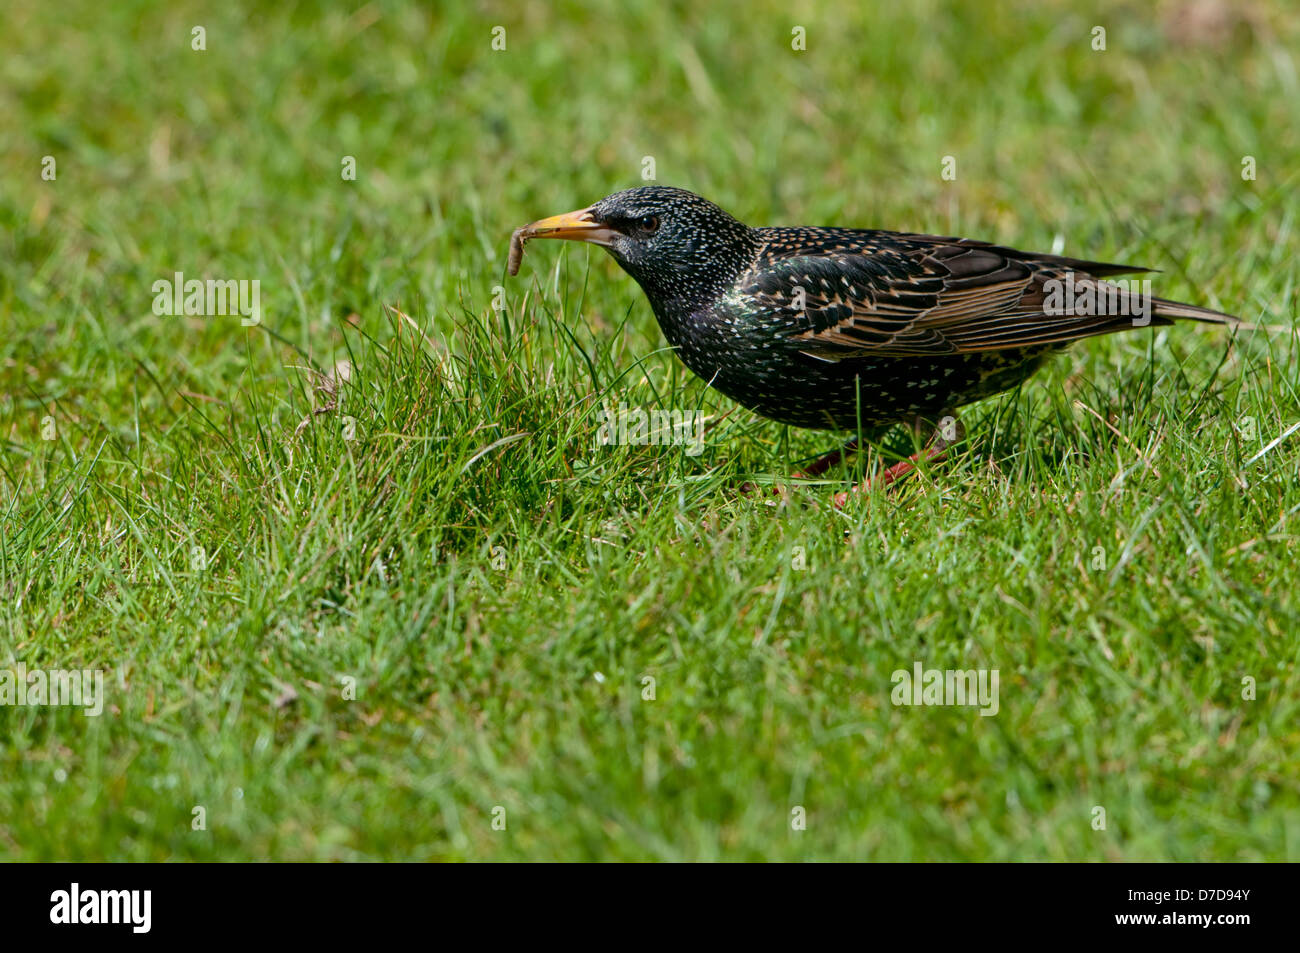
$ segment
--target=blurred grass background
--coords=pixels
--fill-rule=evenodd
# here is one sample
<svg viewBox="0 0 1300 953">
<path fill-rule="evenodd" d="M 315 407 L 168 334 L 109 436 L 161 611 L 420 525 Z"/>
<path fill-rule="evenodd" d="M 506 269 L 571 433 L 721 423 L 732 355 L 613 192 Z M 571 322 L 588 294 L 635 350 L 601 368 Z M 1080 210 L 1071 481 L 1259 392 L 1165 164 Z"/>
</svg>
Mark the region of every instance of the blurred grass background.
<svg viewBox="0 0 1300 953">
<path fill-rule="evenodd" d="M 1300 15 L 1289 2 L 1032 3 L 790 4 L 761 1 L 733 10 L 686 4 L 316 4 L 0 3 L 0 327 L 0 582 L 5 596 L 0 665 L 109 669 L 109 711 L 98 720 L 67 709 L 0 707 L 0 855 L 13 859 L 1285 859 L 1300 855 L 1297 741 L 1296 450 L 1300 437 L 1264 450 L 1300 418 L 1295 329 L 1300 167 Z M 1079 345 L 1021 391 L 975 410 L 970 453 L 841 515 L 824 505 L 837 485 L 799 488 L 788 506 L 736 494 L 739 484 L 835 446 L 834 435 L 787 432 L 711 395 L 676 363 L 635 284 L 596 250 L 532 246 L 517 280 L 503 276 L 511 228 L 638 184 L 648 156 L 660 182 L 694 189 L 751 224 L 840 224 L 955 234 L 1157 268 L 1154 293 L 1225 309 L 1272 329 L 1238 335 L 1177 327 Z M 699 459 L 671 447 L 594 448 L 598 402 L 704 409 L 719 422 Z M 892 707 L 890 672 L 925 666 L 1001 670 L 1001 714 Z M 174 274 L 260 280 L 264 320 L 154 316 L 152 283 Z"/>
</svg>

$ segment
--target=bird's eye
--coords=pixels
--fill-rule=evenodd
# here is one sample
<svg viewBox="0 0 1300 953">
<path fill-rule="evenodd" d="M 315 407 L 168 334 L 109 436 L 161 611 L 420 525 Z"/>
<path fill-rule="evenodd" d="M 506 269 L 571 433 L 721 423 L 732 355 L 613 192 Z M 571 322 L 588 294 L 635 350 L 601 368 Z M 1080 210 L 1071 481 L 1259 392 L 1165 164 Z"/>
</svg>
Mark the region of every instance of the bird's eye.
<svg viewBox="0 0 1300 953">
<path fill-rule="evenodd" d="M 645 215 L 637 220 L 637 226 L 642 232 L 652 233 L 658 229 L 659 225 L 659 217 L 655 215 Z"/>
</svg>

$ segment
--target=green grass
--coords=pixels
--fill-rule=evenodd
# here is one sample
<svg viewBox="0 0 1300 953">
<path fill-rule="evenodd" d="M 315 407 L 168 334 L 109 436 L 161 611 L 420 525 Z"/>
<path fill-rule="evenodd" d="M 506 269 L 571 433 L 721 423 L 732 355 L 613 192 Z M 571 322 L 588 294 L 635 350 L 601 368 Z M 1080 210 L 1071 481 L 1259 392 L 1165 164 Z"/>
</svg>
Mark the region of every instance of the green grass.
<svg viewBox="0 0 1300 953">
<path fill-rule="evenodd" d="M 1223 23 L 1190 32 L 1180 4 L 998 5 L 928 3 L 812 8 L 761 0 L 733 13 L 634 1 L 596 5 L 462 4 L 433 14 L 408 5 L 3 4 L 1 41 L 0 338 L 0 667 L 106 669 L 107 709 L 98 719 L 69 708 L 0 706 L 0 857 L 21 860 L 457 859 L 1300 860 L 1299 433 L 1261 453 L 1300 419 L 1296 293 L 1300 269 L 1300 18 L 1287 2 L 1222 4 Z M 695 189 L 751 223 L 838 224 L 935 231 L 1156 267 L 1155 294 L 1230 310 L 1267 329 L 1160 328 L 1079 344 L 1017 392 L 970 408 L 962 451 L 897 488 L 831 509 L 853 466 L 778 498 L 736 492 L 745 481 L 769 483 L 839 439 L 758 420 L 693 379 L 666 348 L 640 290 L 599 250 L 534 243 L 517 279 L 503 275 L 510 229 L 638 183 L 648 155 L 661 182 Z M 597 447 L 597 408 L 700 408 L 714 423 L 699 457 L 675 447 Z M 173 274 L 260 280 L 264 319 L 155 316 L 151 284 Z M 892 671 L 925 667 L 1000 671 L 1000 712 L 892 706 Z M 190 50 L 193 25 L 206 27 L 206 52 Z M 957 157 L 957 181 L 939 177 L 945 155 Z M 807 28 L 807 51 L 790 50 L 795 25 Z M 1091 50 L 1093 26 L 1107 27 L 1107 50 Z M 506 26 L 507 51 L 491 50 L 494 25 Z M 357 181 L 341 179 L 342 157 L 356 157 Z"/>
</svg>

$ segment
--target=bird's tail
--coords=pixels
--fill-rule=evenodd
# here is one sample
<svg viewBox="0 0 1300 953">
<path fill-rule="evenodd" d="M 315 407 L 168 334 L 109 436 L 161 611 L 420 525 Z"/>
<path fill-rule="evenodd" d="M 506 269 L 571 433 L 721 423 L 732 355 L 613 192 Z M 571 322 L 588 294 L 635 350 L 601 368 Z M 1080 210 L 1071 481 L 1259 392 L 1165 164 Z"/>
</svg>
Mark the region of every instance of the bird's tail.
<svg viewBox="0 0 1300 953">
<path fill-rule="evenodd" d="M 1171 319 L 1187 319 L 1210 323 L 1235 326 L 1244 324 L 1239 317 L 1210 309 L 1175 301 L 1152 297 L 1151 303 L 1153 317 Z"/>
</svg>

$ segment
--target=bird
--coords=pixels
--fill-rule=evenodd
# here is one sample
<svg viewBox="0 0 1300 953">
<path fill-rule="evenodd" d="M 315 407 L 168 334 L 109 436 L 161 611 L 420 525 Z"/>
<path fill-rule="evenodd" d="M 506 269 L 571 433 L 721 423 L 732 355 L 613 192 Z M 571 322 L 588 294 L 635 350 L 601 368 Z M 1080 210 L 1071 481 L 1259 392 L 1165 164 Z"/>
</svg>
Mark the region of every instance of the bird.
<svg viewBox="0 0 1300 953">
<path fill-rule="evenodd" d="M 525 242 L 539 238 L 581 241 L 603 247 L 640 286 L 668 342 L 686 366 L 710 386 L 762 417 L 798 428 L 877 433 L 902 423 L 919 438 L 931 435 L 919 452 L 833 498 L 838 508 L 856 491 L 890 484 L 923 461 L 938 461 L 965 433 L 956 415 L 958 408 L 1018 386 L 1065 346 L 1084 338 L 1186 319 L 1233 326 L 1240 319 L 1214 310 L 1150 296 L 1148 282 L 1107 280 L 1151 269 L 1020 250 L 984 241 L 919 233 L 837 227 L 750 227 L 699 195 L 678 187 L 651 185 L 619 191 L 581 209 L 532 222 L 512 234 L 508 271 L 517 274 Z M 857 436 L 793 476 L 819 476 L 859 445 Z"/>
</svg>

